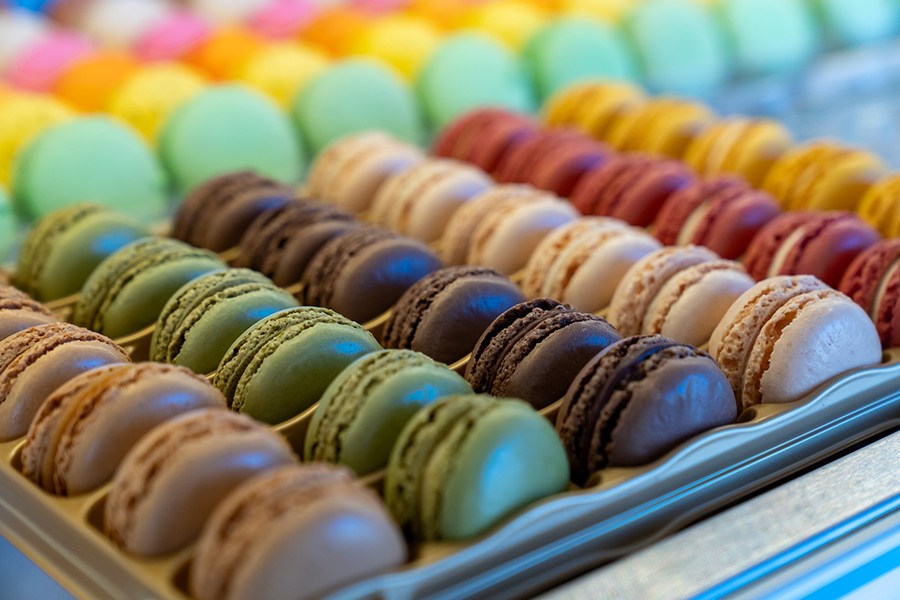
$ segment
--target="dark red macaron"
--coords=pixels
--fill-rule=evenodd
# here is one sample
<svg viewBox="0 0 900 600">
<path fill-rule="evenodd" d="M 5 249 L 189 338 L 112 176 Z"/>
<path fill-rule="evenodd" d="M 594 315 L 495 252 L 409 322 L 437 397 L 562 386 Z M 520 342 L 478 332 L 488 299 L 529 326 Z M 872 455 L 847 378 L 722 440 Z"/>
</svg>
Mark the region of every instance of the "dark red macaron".
<svg viewBox="0 0 900 600">
<path fill-rule="evenodd" d="M 871 316 L 879 333 L 884 348 L 892 348 L 900 346 L 900 239 L 891 239 L 878 242 L 859 254 L 844 274 L 839 289 L 850 297 Z"/>
<path fill-rule="evenodd" d="M 758 280 L 777 275 L 814 275 L 832 287 L 837 287 L 850 264 L 857 256 L 880 239 L 879 233 L 853 213 L 840 211 L 786 213 L 774 219 L 759 231 L 748 248 L 745 263 L 749 274 Z"/>
<path fill-rule="evenodd" d="M 678 161 L 658 158 L 637 154 L 623 154 L 611 158 L 599 168 L 584 175 L 570 195 L 570 199 L 582 214 L 619 218 L 633 225 L 645 227 L 653 224 L 666 200 L 674 193 L 690 184 L 694 177 L 685 165 Z"/>
<path fill-rule="evenodd" d="M 491 174 L 495 172 L 507 154 L 522 144 L 539 135 L 540 130 L 537 124 L 529 120 L 517 119 L 498 118 L 488 123 L 461 142 L 460 159 L 468 162 Z"/>
<path fill-rule="evenodd" d="M 579 130 L 559 128 L 555 129 L 542 130 L 514 147 L 509 148 L 504 154 L 493 174 L 495 179 L 501 183 L 524 183 L 530 180 L 536 168 L 548 157 L 561 150 L 573 145 L 580 146 L 598 144 Z"/>
<path fill-rule="evenodd" d="M 467 112 L 446 126 L 438 135 L 433 145 L 433 153 L 438 156 L 468 161 L 473 150 L 490 138 L 493 145 L 498 145 L 499 139 L 521 130 L 537 129 L 537 125 L 528 116 L 497 108 L 483 108 Z"/>
<path fill-rule="evenodd" d="M 598 168 L 610 159 L 611 153 L 609 149 L 601 143 L 588 138 L 571 140 L 567 143 L 561 143 L 543 154 L 537 159 L 529 176 L 525 181 L 538 188 L 550 191 L 561 197 L 568 197 L 586 174 Z"/>
<path fill-rule="evenodd" d="M 666 201 L 656 218 L 654 234 L 665 245 L 690 244 L 701 245 L 711 249 L 725 259 L 736 259 L 743 255 L 756 233 L 781 212 L 776 201 L 766 193 L 752 188 L 742 179 L 723 176 L 707 179 L 698 179 L 672 194 Z"/>
</svg>

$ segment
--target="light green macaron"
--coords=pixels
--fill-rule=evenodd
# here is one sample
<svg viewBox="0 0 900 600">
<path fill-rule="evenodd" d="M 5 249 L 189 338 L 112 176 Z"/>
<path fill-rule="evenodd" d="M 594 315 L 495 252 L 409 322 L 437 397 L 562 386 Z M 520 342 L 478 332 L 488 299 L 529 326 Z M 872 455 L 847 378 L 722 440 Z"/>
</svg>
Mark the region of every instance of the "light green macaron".
<svg viewBox="0 0 900 600">
<path fill-rule="evenodd" d="M 881 42 L 889 39 L 896 34 L 900 23 L 900 5 L 894 0 L 809 0 L 823 24 L 827 36 L 834 45 L 855 46 Z"/>
<path fill-rule="evenodd" d="M 11 202 L 9 197 L 4 189 L 0 186 L 0 263 L 5 263 L 9 257 L 19 235 L 19 222 L 13 210 Z"/>
<path fill-rule="evenodd" d="M 424 540 L 454 540 L 470 538 L 481 534 L 529 504 L 567 489 L 569 477 L 568 461 L 561 442 L 549 421 L 525 402 L 482 395 L 446 396 L 421 410 L 406 424 L 395 445 L 390 458 L 384 486 L 385 500 L 394 517 L 414 538 Z"/>
<path fill-rule="evenodd" d="M 41 218 L 27 234 L 20 250 L 13 282 L 17 286 L 39 301 L 49 301 L 65 297 L 78 292 L 95 268 L 106 258 L 122 247 L 136 240 L 150 235 L 148 228 L 133 217 L 112 210 L 97 204 L 81 203 L 54 211 Z"/>
<path fill-rule="evenodd" d="M 204 90 L 179 106 L 164 124 L 159 143 L 159 153 L 179 192 L 184 193 L 217 176 L 230 172 L 250 170 L 288 185 L 299 181 L 305 169 L 304 150 L 289 120 L 271 100 L 252 89 L 237 85 L 221 85 Z"/>
<path fill-rule="evenodd" d="M 274 285 L 271 280 L 259 273 L 248 269 L 229 269 L 210 273 L 188 282 L 169 299 L 158 319 L 151 339 L 150 360 L 183 366 L 201 374 L 210 373 L 215 369 L 230 346 L 241 334 L 258 321 L 276 312 L 298 306 L 295 298 L 288 292 Z"/>
<path fill-rule="evenodd" d="M 304 458 L 308 461 L 320 461 L 345 464 L 362 476 L 385 467 L 395 440 L 405 424 L 416 412 L 439 398 L 447 395 L 472 393 L 471 387 L 460 375 L 423 354 L 410 350 L 383 350 L 362 357 L 346 368 L 326 389 L 315 412 L 305 439 Z"/>
<path fill-rule="evenodd" d="M 318 401 L 326 389 L 343 369 L 361 356 L 382 349 L 375 338 L 360 325 L 328 309 L 304 306 L 278 312 L 258 322 L 240 336 L 227 351 L 215 373 L 213 383 L 225 396 L 231 408 L 269 424 L 276 424 L 301 413 Z"/>
<path fill-rule="evenodd" d="M 168 188 L 164 172 L 146 143 L 127 126 L 107 117 L 92 116 L 69 120 L 49 128 L 32 140 L 17 156 L 13 169 L 12 190 L 15 208 L 25 216 L 34 220 L 62 207 L 85 202 L 97 203 L 142 218 L 155 219 L 164 215 L 168 206 Z"/>
</svg>

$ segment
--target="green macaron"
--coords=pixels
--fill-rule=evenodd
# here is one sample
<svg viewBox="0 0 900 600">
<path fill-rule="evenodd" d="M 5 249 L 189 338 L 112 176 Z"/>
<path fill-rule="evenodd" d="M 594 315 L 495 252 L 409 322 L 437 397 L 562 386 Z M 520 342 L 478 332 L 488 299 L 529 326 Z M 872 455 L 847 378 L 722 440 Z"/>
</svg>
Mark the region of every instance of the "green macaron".
<svg viewBox="0 0 900 600">
<path fill-rule="evenodd" d="M 296 98 L 291 111 L 294 122 L 314 152 L 318 153 L 333 141 L 348 134 L 371 129 L 381 130 L 407 142 L 418 143 L 423 139 L 422 121 L 413 93 L 395 73 L 381 63 L 368 59 L 354 58 L 337 62 L 311 79 Z"/>
<path fill-rule="evenodd" d="M 73 314 L 74 323 L 115 338 L 133 333 L 155 322 L 171 296 L 187 282 L 209 272 L 225 268 L 225 264 L 214 254 L 208 251 L 194 248 L 176 240 L 156 237 L 147 237 L 128 244 L 102 261 L 85 282 Z"/>
<path fill-rule="evenodd" d="M 425 540 L 464 539 L 479 535 L 528 504 L 567 489 L 569 476 L 568 461 L 562 444 L 549 421 L 524 402 L 481 395 L 446 396 L 421 410 L 406 424 L 391 453 L 384 488 L 385 499 L 396 520 L 415 538 Z"/>
<path fill-rule="evenodd" d="M 82 202 L 98 203 L 141 218 L 155 219 L 164 215 L 168 205 L 168 192 L 165 174 L 147 144 L 127 126 L 107 117 L 93 116 L 69 120 L 49 128 L 36 137 L 18 154 L 13 168 L 12 189 L 15 208 L 26 217 L 36 219 L 59 208 Z"/>
<path fill-rule="evenodd" d="M 19 225 L 18 220 L 12 208 L 10 198 L 2 187 L 0 187 L 0 263 L 5 262 L 9 256 L 10 252 L 14 246 L 18 236 L 19 230 Z"/>
<path fill-rule="evenodd" d="M 225 396 L 233 410 L 240 411 L 268 424 L 277 424 L 300 413 L 318 401 L 325 390 L 344 368 L 361 356 L 381 349 L 375 338 L 360 325 L 328 309 L 304 306 L 278 312 L 258 322 L 240 336 L 227 351 L 216 371 L 213 383 Z"/>
<path fill-rule="evenodd" d="M 170 298 L 159 317 L 151 339 L 150 360 L 183 366 L 201 374 L 213 372 L 232 343 L 246 330 L 260 320 L 276 312 L 298 306 L 295 298 L 288 292 L 276 286 L 264 275 L 248 269 L 229 269 L 209 273 L 187 283 Z"/>
<path fill-rule="evenodd" d="M 80 203 L 51 212 L 39 220 L 26 236 L 19 253 L 14 280 L 18 287 L 40 301 L 49 301 L 65 297 L 78 292 L 95 268 L 107 257 L 122 247 L 136 240 L 150 235 L 148 228 L 134 218 L 114 211 L 97 204 Z"/>
<path fill-rule="evenodd" d="M 304 172 L 304 155 L 302 146 L 287 117 L 268 99 L 258 92 L 239 85 L 223 85 L 207 89 L 179 106 L 166 122 L 161 133 L 159 153 L 179 192 L 183 193 L 214 177 L 230 172 L 248 170 L 287 184 L 297 183 Z"/>
<path fill-rule="evenodd" d="M 397 436 L 407 422 L 418 410 L 443 396 L 471 393 L 471 387 L 460 375 L 423 354 L 409 350 L 383 350 L 362 357 L 346 368 L 326 389 L 315 412 L 305 439 L 304 458 L 308 461 L 320 461 L 344 464 L 354 469 L 361 476 L 385 467 Z"/>
</svg>

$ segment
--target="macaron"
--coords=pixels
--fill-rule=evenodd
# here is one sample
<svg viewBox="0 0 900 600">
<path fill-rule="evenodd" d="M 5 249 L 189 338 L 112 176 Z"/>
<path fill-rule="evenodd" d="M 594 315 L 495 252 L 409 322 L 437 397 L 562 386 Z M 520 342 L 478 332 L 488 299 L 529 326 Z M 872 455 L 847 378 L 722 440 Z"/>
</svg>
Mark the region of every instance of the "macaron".
<svg viewBox="0 0 900 600">
<path fill-rule="evenodd" d="M 358 324 L 328 309 L 307 306 L 281 311 L 260 321 L 246 331 L 232 344 L 216 371 L 213 382 L 224 394 L 231 408 L 267 423 L 275 424 L 301 413 L 318 401 L 328 386 L 344 368 L 361 356 L 381 349 L 375 338 Z"/>
<path fill-rule="evenodd" d="M 481 335 L 498 316 L 511 307 L 526 300 L 517 286 L 494 270 L 483 267 L 446 267 L 424 277 L 409 288 L 397 302 L 384 329 L 383 340 L 385 348 L 405 348 L 421 352 L 438 361 L 450 364 L 462 358 L 472 351 Z"/>
<path fill-rule="evenodd" d="M 525 402 L 480 395 L 457 395 L 443 398 L 417 413 L 405 426 L 391 454 L 384 486 L 385 501 L 397 523 L 418 540 L 464 540 L 482 534 L 516 512 L 541 499 L 565 491 L 568 485 L 569 469 L 563 447 L 549 422 Z"/>
<path fill-rule="evenodd" d="M 737 259 L 744 255 L 754 236 L 767 224 L 781 213 L 778 203 L 765 192 L 751 188 L 744 180 L 728 176 L 720 176 L 709 178 L 699 178 L 672 194 L 665 202 L 656 219 L 653 234 L 665 245 L 702 245 L 712 250 L 725 259 Z"/>
<path fill-rule="evenodd" d="M 319 7 L 309 0 L 270 0 L 259 7 L 243 21 L 244 25 L 254 32 L 269 40 L 282 40 L 295 36 L 315 15 Z"/>
<path fill-rule="evenodd" d="M 595 355 L 620 338 L 618 332 L 603 318 L 576 310 L 569 306 L 548 298 L 539 298 L 512 307 L 500 315 L 485 331 L 476 344 L 466 368 L 466 379 L 477 393 L 488 393 L 495 396 L 521 398 L 539 410 L 563 397 L 571 382 L 586 363 Z"/>
<path fill-rule="evenodd" d="M 355 58 L 337 62 L 310 79 L 293 103 L 291 114 L 295 125 L 309 145 L 313 155 L 317 154 L 332 142 L 345 135 L 367 130 L 380 129 L 406 142 L 417 143 L 423 138 L 422 121 L 418 106 L 412 92 L 394 72 L 377 62 L 369 59 Z"/>
<path fill-rule="evenodd" d="M 51 2 L 51 14 L 57 21 L 70 26 L 77 26 L 78 30 L 107 47 L 128 48 L 138 40 L 143 32 L 166 18 L 169 7 L 166 2 L 139 0 L 94 0 L 90 2 Z"/>
<path fill-rule="evenodd" d="M 221 252 L 237 246 L 248 227 L 262 213 L 283 206 L 292 201 L 294 195 L 289 187 L 251 171 L 233 171 L 212 178 L 193 188 L 175 212 L 171 236 L 195 246 Z"/>
<path fill-rule="evenodd" d="M 854 214 L 840 211 L 786 213 L 774 219 L 761 229 L 749 245 L 744 261 L 751 276 L 758 280 L 779 275 L 815 275 L 829 285 L 837 286 L 849 265 L 860 253 L 880 239 L 878 233 Z"/>
<path fill-rule="evenodd" d="M 11 9 L 0 12 L 0 71 L 5 71 L 10 62 L 23 50 L 33 45 L 48 34 L 50 29 L 50 24 L 44 19 L 27 10 Z"/>
<path fill-rule="evenodd" d="M 319 7 L 312 19 L 303 26 L 296 36 L 301 40 L 322 48 L 332 56 L 345 56 L 349 54 L 356 40 L 371 22 L 374 15 L 356 6 L 339 4 Z"/>
<path fill-rule="evenodd" d="M 449 124 L 440 131 L 433 144 L 433 153 L 438 156 L 457 159 L 468 162 L 493 175 L 504 161 L 506 154 L 519 145 L 542 133 L 536 123 L 527 116 L 501 109 L 481 108 L 467 112 Z"/>
<path fill-rule="evenodd" d="M 20 290 L 14 287 L 6 285 L 0 285 L 0 341 L 29 327 L 56 322 L 57 318 L 46 306 L 36 301 Z"/>
<path fill-rule="evenodd" d="M 159 153 L 178 190 L 184 192 L 217 175 L 240 170 L 252 170 L 283 183 L 292 184 L 298 182 L 304 170 L 304 150 L 288 119 L 271 100 L 251 89 L 236 85 L 222 85 L 201 91 L 177 107 L 168 118 L 160 135 Z"/>
<path fill-rule="evenodd" d="M 251 58 L 264 47 L 264 42 L 259 36 L 243 27 L 236 25 L 226 25 L 218 28 L 214 28 L 196 42 L 180 59 L 200 71 L 214 81 L 233 81 Z"/>
<path fill-rule="evenodd" d="M 146 25 L 142 32 L 130 47 L 137 57 L 146 62 L 158 62 L 165 65 L 168 61 L 178 61 L 186 58 L 192 49 L 198 46 L 212 34 L 212 26 L 198 15 L 188 10 L 183 10 L 171 6 L 164 17 Z"/>
<path fill-rule="evenodd" d="M 416 147 L 384 133 L 375 131 L 364 131 L 359 133 L 347 135 L 329 144 L 313 161 L 306 183 L 305 192 L 312 197 L 331 203 L 354 214 L 364 213 L 368 211 L 382 184 L 388 179 L 412 167 L 424 159 L 422 152 Z"/>
<path fill-rule="evenodd" d="M 661 334 L 671 339 L 697 346 L 705 344 L 722 317 L 736 299 L 755 284 L 740 263 L 720 259 L 710 252 L 695 246 L 682 247 L 667 247 L 646 256 L 634 264 L 622 279 L 613 297 L 608 315 L 610 321 L 626 335 L 649 334 Z"/>
<path fill-rule="evenodd" d="M 237 78 L 242 82 L 264 93 L 283 109 L 288 111 L 295 97 L 303 88 L 309 80 L 327 67 L 329 59 L 322 51 L 310 45 L 291 41 L 277 43 L 270 43 L 252 55 L 244 64 Z M 287 4 L 289 0 L 282 0 L 279 4 Z"/>
<path fill-rule="evenodd" d="M 866 312 L 846 296 L 812 276 L 780 276 L 762 280 L 736 300 L 723 317 L 710 339 L 709 350 L 726 375 L 741 407 L 745 409 L 759 403 L 796 402 L 830 379 L 855 368 L 877 364 L 881 360 L 882 350 L 878 332 Z"/>
<path fill-rule="evenodd" d="M 59 208 L 82 202 L 98 203 L 146 219 L 160 218 L 167 210 L 168 198 L 166 176 L 148 146 L 132 130 L 107 117 L 95 116 L 74 119 L 60 123 L 43 131 L 17 155 L 13 169 L 12 190 L 15 206 L 22 213 L 33 220 Z M 83 148 L 82 152 L 72 152 L 72 148 Z"/>
<path fill-rule="evenodd" d="M 103 530 L 113 543 L 131 555 L 148 557 L 163 555 L 178 550 L 196 539 L 213 509 L 234 489 L 253 476 L 273 468 L 292 464 L 297 460 L 285 439 L 261 424 L 245 416 L 218 409 L 191 410 L 156 427 L 140 439 L 127 453 L 113 479 L 104 507 Z"/>
<path fill-rule="evenodd" d="M 66 69 L 78 60 L 94 52 L 93 44 L 81 35 L 60 29 L 47 31 L 48 32 L 17 52 L 7 65 L 4 75 L 7 82 L 14 87 L 33 92 L 46 93 L 50 92 L 60 76 Z"/>
<path fill-rule="evenodd" d="M 463 377 L 423 354 L 409 350 L 382 350 L 361 357 L 344 369 L 326 389 L 317 407 L 305 437 L 304 460 L 344 464 L 362 476 L 386 467 L 392 447 L 405 424 L 420 410 L 444 396 L 471 393 L 472 389 Z"/>
<path fill-rule="evenodd" d="M 605 140 L 611 125 L 618 120 L 619 116 L 633 109 L 645 101 L 644 91 L 633 83 L 613 82 L 591 79 L 573 83 L 546 99 L 542 110 L 543 120 L 547 125 L 555 127 L 564 126 L 575 126 L 597 139 Z"/>
<path fill-rule="evenodd" d="M 852 46 L 871 44 L 887 40 L 896 33 L 900 22 L 900 11 L 894 2 L 883 0 L 862 0 L 850 3 L 839 0 L 813 0 L 812 7 L 823 24 L 827 38 L 834 44 Z"/>
<path fill-rule="evenodd" d="M 240 335 L 258 321 L 278 311 L 296 307 L 297 303 L 291 294 L 275 285 L 263 275 L 247 269 L 229 269 L 210 273 L 188 282 L 171 296 L 165 305 L 156 322 L 150 345 L 150 359 L 186 367 L 197 373 L 204 374 L 214 371 L 228 349 Z"/>
<path fill-rule="evenodd" d="M 379 225 L 426 242 L 433 242 L 441 238 L 448 223 L 459 208 L 475 197 L 491 188 L 493 181 L 487 174 L 475 167 L 453 160 L 436 158 L 423 160 L 399 173 L 390 176 L 379 188 L 371 204 L 370 220 Z"/>
<path fill-rule="evenodd" d="M 555 229 L 577 219 L 577 212 L 569 203 L 554 195 L 528 186 L 518 185 L 496 186 L 474 198 L 457 211 L 449 221 L 442 240 L 442 254 L 447 264 L 467 264 L 487 266 L 508 276 L 523 269 L 541 241 Z"/>
<path fill-rule="evenodd" d="M 520 51 L 540 28 L 547 18 L 547 11 L 537 3 L 526 0 L 490 0 L 467 5 L 464 9 L 466 13 L 460 28 L 477 30 L 488 34 L 496 38 L 513 50 Z"/>
<path fill-rule="evenodd" d="M 495 106 L 521 112 L 533 112 L 536 107 L 535 95 L 523 64 L 517 56 L 490 37 L 479 33 L 464 31 L 447 37 L 432 53 L 421 69 L 415 83 L 415 89 L 424 113 L 432 127 L 441 128 L 469 110 L 483 106 Z"/>
<path fill-rule="evenodd" d="M 121 50 L 111 49 L 96 51 L 75 61 L 64 70 L 54 83 L 50 92 L 80 111 L 91 113 L 105 110 L 110 98 L 115 92 L 139 67 L 137 60 L 129 54 Z"/>
<path fill-rule="evenodd" d="M 882 341 L 882 346 L 887 349 L 900 346 L 900 311 L 895 310 L 898 305 L 898 290 L 900 290 L 900 239 L 882 240 L 871 246 L 857 257 L 845 273 L 841 281 L 839 288 L 867 312 L 875 324 Z"/>
<path fill-rule="evenodd" d="M 877 229 L 885 237 L 900 237 L 900 176 L 894 175 L 888 175 L 878 181 L 869 188 L 860 202 L 858 209 L 858 213 L 868 224 Z"/>
<path fill-rule="evenodd" d="M 12 204 L 8 196 L 0 185 L 0 263 L 5 263 L 17 241 L 20 229 L 20 223 L 13 209 Z"/>
<path fill-rule="evenodd" d="M 135 332 L 155 322 L 169 299 L 182 285 L 199 276 L 225 267 L 224 263 L 215 255 L 208 251 L 193 248 L 179 241 L 163 238 L 151 237 L 138 240 L 123 247 L 102 261 L 85 282 L 72 317 L 73 322 L 113 337 L 121 337 Z"/>
<path fill-rule="evenodd" d="M 687 344 L 677 342 L 659 335 L 627 337 L 613 344 L 596 356 L 581 370 L 567 392 L 556 420 L 556 428 L 565 446 L 572 472 L 572 482 L 590 487 L 602 479 L 603 470 L 610 467 L 630 467 L 644 465 L 659 459 L 679 444 L 712 428 L 733 423 L 738 414 L 737 404 L 726 377 L 709 355 Z"/>
<path fill-rule="evenodd" d="M 39 220 L 27 233 L 18 256 L 16 270 L 12 280 L 19 288 L 41 301 L 49 301 L 67 297 L 79 291 L 95 268 L 107 257 L 122 247 L 136 240 L 151 235 L 146 226 L 136 219 L 95 204 L 76 204 L 48 214 Z"/>
<path fill-rule="evenodd" d="M 353 41 L 351 53 L 365 56 L 379 60 L 389 65 L 409 80 L 414 78 L 441 40 L 441 31 L 431 22 L 421 17 L 399 12 L 377 17 L 365 27 Z"/>
<path fill-rule="evenodd" d="M 615 149 L 624 152 L 640 152 L 672 158 L 681 159 L 698 135 L 714 122 L 714 114 L 707 105 L 678 97 L 662 96 L 637 102 L 631 95 L 626 95 L 620 103 L 618 112 L 606 119 L 608 123 L 605 128 L 602 139 Z"/>
<path fill-rule="evenodd" d="M 522 286 L 529 298 L 551 297 L 570 304 L 580 311 L 597 313 L 607 308 L 620 281 L 635 262 L 659 248 L 660 244 L 643 230 L 631 227 L 621 221 L 603 217 L 581 218 L 557 229 L 545 238 L 533 253 L 525 269 Z"/>
<path fill-rule="evenodd" d="M 184 368 L 152 363 L 112 364 L 89 370 L 71 379 L 56 389 L 41 406 L 32 423 L 21 452 L 22 474 L 53 494 L 74 496 L 92 491 L 112 479 L 117 468 L 126 454 L 145 433 L 174 416 L 199 408 L 225 408 L 224 398 L 208 381 Z"/>
<path fill-rule="evenodd" d="M 48 323 L 27 328 L 0 341 L 0 440 L 9 441 L 25 435 L 42 403 L 56 388 L 84 371 L 111 363 L 128 362 L 129 358 L 122 349 L 107 337 L 67 323 Z"/>
<path fill-rule="evenodd" d="M 200 600 L 211 600 L 227 596 L 238 598 L 291 598 L 297 600 L 319 598 L 355 581 L 380 574 L 401 565 L 408 553 L 402 535 L 376 494 L 353 479 L 347 470 L 320 464 L 279 467 L 254 477 L 231 492 L 212 513 L 200 536 L 193 554 L 189 578 L 192 596 Z"/>
<path fill-rule="evenodd" d="M 646 227 L 654 223 L 666 200 L 674 193 L 690 184 L 694 177 L 682 162 L 634 154 L 623 154 L 612 158 L 597 169 L 589 172 L 582 177 L 570 196 L 571 202 L 582 214 L 613 217 L 637 226 Z"/>
</svg>

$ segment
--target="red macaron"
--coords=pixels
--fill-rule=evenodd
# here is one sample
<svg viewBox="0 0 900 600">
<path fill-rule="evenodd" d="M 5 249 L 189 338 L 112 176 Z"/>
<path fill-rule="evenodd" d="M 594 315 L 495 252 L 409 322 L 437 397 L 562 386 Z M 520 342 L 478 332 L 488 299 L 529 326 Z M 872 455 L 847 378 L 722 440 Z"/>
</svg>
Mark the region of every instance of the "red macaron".
<svg viewBox="0 0 900 600">
<path fill-rule="evenodd" d="M 900 347 L 900 239 L 891 239 L 878 242 L 859 254 L 846 271 L 840 283 L 839 289 L 850 297 L 869 314 L 876 326 L 884 348 Z"/>
<path fill-rule="evenodd" d="M 485 108 L 468 112 L 449 124 L 438 136 L 433 146 L 433 151 L 435 155 L 469 162 L 490 173 L 494 171 L 502 158 L 509 150 L 537 134 L 539 130 L 538 125 L 527 116 L 496 108 Z"/>
</svg>

